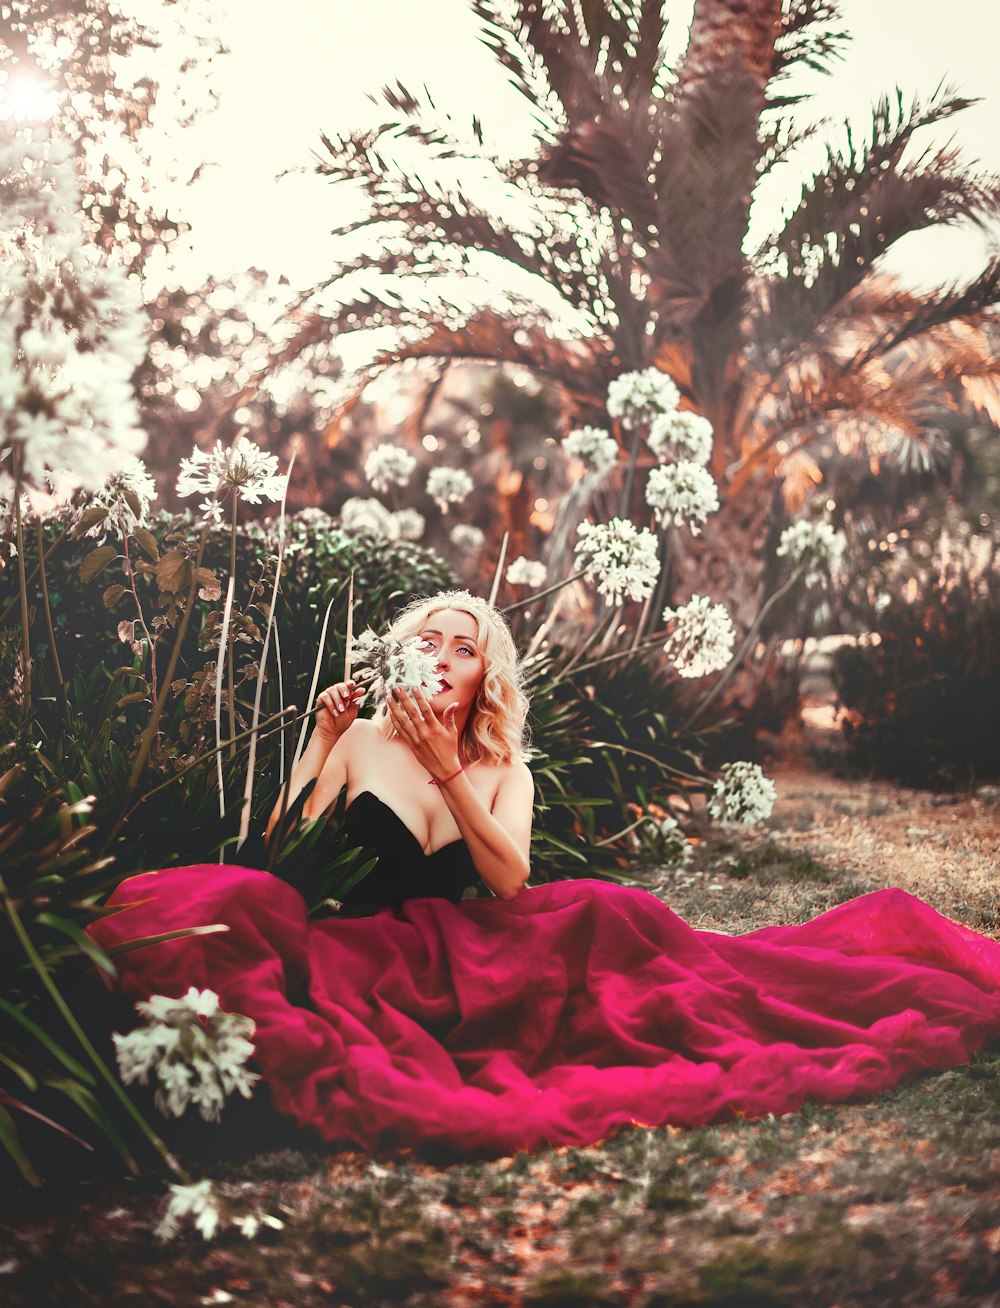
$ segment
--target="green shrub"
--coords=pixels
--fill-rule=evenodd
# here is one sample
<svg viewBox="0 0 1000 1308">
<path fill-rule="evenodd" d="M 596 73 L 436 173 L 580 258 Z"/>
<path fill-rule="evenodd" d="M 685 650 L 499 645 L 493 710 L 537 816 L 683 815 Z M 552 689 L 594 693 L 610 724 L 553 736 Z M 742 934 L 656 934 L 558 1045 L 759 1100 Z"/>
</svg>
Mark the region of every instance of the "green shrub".
<svg viewBox="0 0 1000 1308">
<path fill-rule="evenodd" d="M 840 647 L 834 658 L 833 677 L 840 701 L 847 710 L 844 728 L 849 757 L 855 764 L 909 784 L 942 787 L 965 786 L 1000 773 L 1000 574 L 990 561 L 977 564 L 969 553 L 961 553 L 922 576 L 913 576 L 904 595 L 895 590 L 867 611 L 869 636 L 862 637 L 857 645 Z"/>
</svg>

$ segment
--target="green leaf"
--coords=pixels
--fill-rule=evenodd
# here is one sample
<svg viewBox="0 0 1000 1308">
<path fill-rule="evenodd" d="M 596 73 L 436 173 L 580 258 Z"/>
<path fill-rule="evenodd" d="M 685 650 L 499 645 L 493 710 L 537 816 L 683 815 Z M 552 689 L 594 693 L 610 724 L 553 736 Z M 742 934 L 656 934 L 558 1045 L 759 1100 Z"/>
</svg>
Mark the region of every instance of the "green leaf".
<svg viewBox="0 0 1000 1308">
<path fill-rule="evenodd" d="M 25 1152 L 13 1119 L 6 1109 L 0 1106 L 0 1142 L 17 1167 L 23 1179 L 31 1185 L 37 1187 L 43 1184 L 42 1178 L 35 1170 Z"/>
<path fill-rule="evenodd" d="M 46 912 L 38 913 L 36 921 L 39 925 L 47 926 L 68 936 L 94 963 L 97 967 L 105 972 L 113 979 L 117 977 L 117 970 L 106 953 L 74 923 L 58 915 Z"/>
<path fill-rule="evenodd" d="M 142 515 L 142 507 L 141 500 L 134 490 L 123 486 L 120 492 L 123 498 L 135 517 L 138 518 Z"/>
<path fill-rule="evenodd" d="M 84 558 L 79 569 L 79 575 L 82 582 L 87 583 L 91 581 L 117 557 L 117 549 L 113 546 L 108 545 L 97 548 Z"/>
<path fill-rule="evenodd" d="M 107 507 L 92 506 L 83 512 L 72 532 L 73 537 L 79 537 L 107 519 L 108 513 Z"/>
<path fill-rule="evenodd" d="M 121 696 L 117 701 L 117 707 L 121 707 L 131 703 L 135 703 L 145 701 L 147 697 L 145 691 L 134 691 Z"/>
<path fill-rule="evenodd" d="M 110 608 L 115 605 L 125 592 L 125 587 L 121 584 L 114 584 L 106 589 L 103 594 L 103 603 L 106 608 Z"/>
<path fill-rule="evenodd" d="M 97 1084 L 93 1075 L 42 1028 L 19 1009 L 0 995 L 0 1012 L 4 1012 L 31 1034 L 74 1076 L 92 1086 Z"/>
<path fill-rule="evenodd" d="M 136 527 L 133 531 L 132 536 L 143 551 L 155 562 L 159 562 L 160 556 L 157 541 L 150 531 L 141 527 Z"/>
</svg>

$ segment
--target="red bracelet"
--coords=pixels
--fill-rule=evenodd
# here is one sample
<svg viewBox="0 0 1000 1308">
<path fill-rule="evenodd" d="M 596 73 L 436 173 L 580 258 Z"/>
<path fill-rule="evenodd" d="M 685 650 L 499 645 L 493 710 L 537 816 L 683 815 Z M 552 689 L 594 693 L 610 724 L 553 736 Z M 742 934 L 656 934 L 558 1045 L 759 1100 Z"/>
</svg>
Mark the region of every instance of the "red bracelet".
<svg viewBox="0 0 1000 1308">
<path fill-rule="evenodd" d="M 434 778 L 431 778 L 428 783 L 429 784 L 440 786 L 448 783 L 456 778 L 460 773 L 464 771 L 464 765 L 459 767 L 457 771 L 445 778 L 439 780 Z"/>
</svg>

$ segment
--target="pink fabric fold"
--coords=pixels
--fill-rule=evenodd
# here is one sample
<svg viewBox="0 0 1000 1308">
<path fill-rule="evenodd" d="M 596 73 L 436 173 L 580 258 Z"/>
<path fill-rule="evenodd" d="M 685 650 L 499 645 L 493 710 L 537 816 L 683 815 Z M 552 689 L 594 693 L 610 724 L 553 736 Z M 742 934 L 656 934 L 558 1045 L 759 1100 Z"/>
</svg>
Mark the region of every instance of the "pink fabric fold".
<svg viewBox="0 0 1000 1308">
<path fill-rule="evenodd" d="M 809 1100 L 830 1102 L 872 1095 L 924 1070 L 955 1067 L 1000 1033 L 1000 944 L 945 918 L 925 903 L 896 888 L 853 899 L 801 926 L 775 926 L 737 937 L 692 929 L 651 893 L 592 881 L 561 882 L 528 890 L 512 902 L 416 899 L 372 917 L 309 922 L 299 893 L 267 873 L 233 866 L 202 865 L 145 874 L 124 881 L 109 902 L 133 906 L 92 926 L 91 935 L 104 947 L 145 934 L 221 922 L 228 931 L 144 948 L 119 959 L 119 988 L 130 999 L 183 994 L 190 985 L 216 990 L 223 1007 L 254 1019 L 255 1060 L 277 1110 L 334 1144 L 369 1150 L 435 1144 L 468 1156 L 497 1155 L 550 1145 L 585 1145 L 629 1124 L 696 1126 L 727 1117 L 788 1113 Z"/>
</svg>

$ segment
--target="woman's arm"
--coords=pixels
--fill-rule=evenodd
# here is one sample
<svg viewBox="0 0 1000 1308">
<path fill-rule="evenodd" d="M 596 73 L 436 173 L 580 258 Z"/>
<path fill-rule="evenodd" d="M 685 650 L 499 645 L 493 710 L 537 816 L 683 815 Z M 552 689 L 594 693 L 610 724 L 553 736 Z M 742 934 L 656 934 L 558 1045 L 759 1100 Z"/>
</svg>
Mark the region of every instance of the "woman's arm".
<svg viewBox="0 0 1000 1308">
<path fill-rule="evenodd" d="M 504 774 L 491 811 L 487 809 L 465 772 L 438 786 L 468 847 L 476 868 L 483 880 L 498 897 L 513 900 L 522 889 L 530 873 L 529 852 L 534 790 L 533 778 L 526 764 L 516 764 Z"/>
<path fill-rule="evenodd" d="M 287 798 L 281 792 L 267 824 L 266 837 L 270 835 L 283 810 L 287 811 L 305 786 L 315 778 L 320 778 L 304 809 L 304 816 L 317 816 L 335 799 L 346 778 L 346 748 L 336 749 L 357 717 L 358 704 L 364 693 L 351 680 L 326 688 L 318 698 L 315 725 L 309 741 L 286 786 Z M 328 793 L 339 773 L 343 775 L 325 803 L 317 807 L 319 792 Z"/>
</svg>

